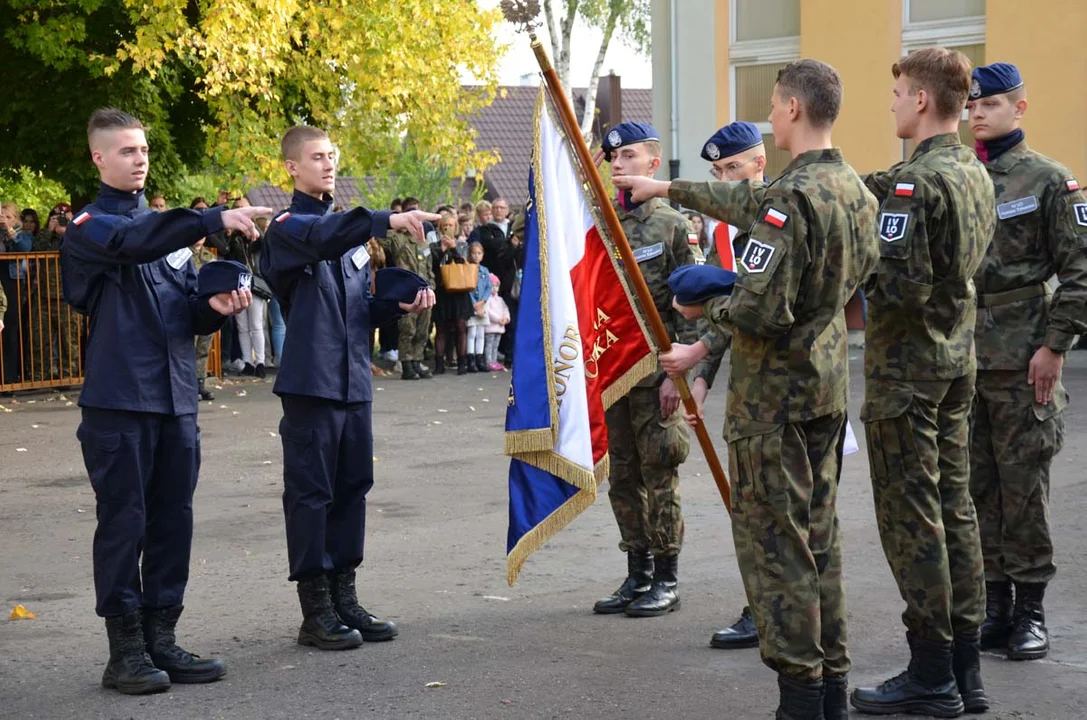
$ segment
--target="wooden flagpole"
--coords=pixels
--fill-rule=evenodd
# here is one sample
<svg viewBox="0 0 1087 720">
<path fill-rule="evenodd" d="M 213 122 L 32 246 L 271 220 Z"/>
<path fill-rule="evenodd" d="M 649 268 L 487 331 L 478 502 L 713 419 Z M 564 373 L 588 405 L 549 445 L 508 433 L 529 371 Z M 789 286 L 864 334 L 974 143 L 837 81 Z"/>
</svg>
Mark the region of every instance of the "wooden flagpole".
<svg viewBox="0 0 1087 720">
<path fill-rule="evenodd" d="M 533 33 L 531 37 L 531 45 L 567 135 L 571 142 L 603 216 L 608 232 L 615 243 L 646 315 L 660 351 L 665 354 L 671 350 L 671 341 L 654 303 L 651 293 L 640 270 L 613 206 L 607 194 L 603 183 L 559 79 L 541 43 Z M 712 440 L 700 419 L 693 428 L 708 463 L 726 509 L 731 513 L 731 495 L 728 480 L 715 451 Z M 670 376 L 679 391 L 685 410 L 692 415 L 697 414 L 697 407 L 684 375 Z"/>
</svg>

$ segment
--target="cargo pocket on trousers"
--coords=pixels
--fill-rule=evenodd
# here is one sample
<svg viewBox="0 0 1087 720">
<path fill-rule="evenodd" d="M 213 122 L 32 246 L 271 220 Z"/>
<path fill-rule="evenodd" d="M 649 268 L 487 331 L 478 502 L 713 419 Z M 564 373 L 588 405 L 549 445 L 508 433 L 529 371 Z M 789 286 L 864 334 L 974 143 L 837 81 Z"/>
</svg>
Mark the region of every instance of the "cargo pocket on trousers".
<svg viewBox="0 0 1087 720">
<path fill-rule="evenodd" d="M 97 500 L 104 503 L 108 502 L 125 501 L 129 495 L 127 487 L 117 487 L 115 483 L 109 483 L 108 478 L 116 472 L 121 457 L 122 437 L 121 432 L 111 431 L 104 432 L 94 430 L 81 423 L 77 430 L 77 438 L 80 442 L 85 464 L 91 485 L 95 492 Z"/>
<path fill-rule="evenodd" d="M 912 431 L 907 413 L 913 401 L 912 392 L 879 393 L 866 399 L 862 406 L 861 419 L 864 425 L 871 473 L 875 480 L 885 482 L 891 478 L 901 476 L 906 469 L 902 464 L 911 462 L 909 456 L 913 452 Z"/>
<path fill-rule="evenodd" d="M 666 420 L 661 419 L 658 412 L 655 431 L 648 434 L 645 461 L 653 466 L 663 468 L 676 468 L 687 459 L 690 448 L 690 438 L 688 428 L 683 417 L 682 407 Z"/>
<path fill-rule="evenodd" d="M 1037 464 L 1042 465 L 1048 464 L 1052 459 L 1063 447 L 1064 435 L 1063 416 L 1061 410 L 1062 406 L 1057 403 L 1055 394 L 1055 400 L 1046 405 L 1033 404 L 1032 413 L 1038 424 L 1037 431 L 1040 435 L 1037 443 L 1038 451 Z"/>
<path fill-rule="evenodd" d="M 752 503 L 773 502 L 775 483 L 770 479 L 780 472 L 781 439 L 784 428 L 784 424 L 742 420 L 730 418 L 728 422 L 728 438 L 731 460 L 734 456 L 733 480 L 735 493 L 747 507 L 752 508 Z"/>
<path fill-rule="evenodd" d="M 299 428 L 288 424 L 285 417 L 281 422 L 279 428 L 283 446 L 283 454 L 284 478 L 286 482 L 300 489 L 308 485 L 303 480 L 312 473 L 316 458 L 314 452 L 314 432 L 312 428 Z"/>
</svg>

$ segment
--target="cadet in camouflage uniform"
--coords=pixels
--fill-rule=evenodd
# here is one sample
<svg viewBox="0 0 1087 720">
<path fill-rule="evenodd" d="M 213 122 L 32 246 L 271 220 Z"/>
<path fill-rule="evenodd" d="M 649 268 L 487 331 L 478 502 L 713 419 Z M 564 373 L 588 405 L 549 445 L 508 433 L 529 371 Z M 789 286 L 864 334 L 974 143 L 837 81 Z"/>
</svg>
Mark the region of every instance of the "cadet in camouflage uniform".
<svg viewBox="0 0 1087 720">
<path fill-rule="evenodd" d="M 766 164 L 766 154 L 761 133 L 753 123 L 735 122 L 720 128 L 704 145 L 701 156 L 711 163 L 711 173 L 717 180 L 734 181 L 746 180 L 763 181 Z M 726 328 L 717 329 L 703 318 L 698 321 L 699 342 L 692 345 L 673 344 L 672 353 L 661 358 L 662 367 L 670 374 L 684 373 L 693 369 L 691 392 L 699 406 L 703 405 L 732 339 L 731 331 Z M 749 607 L 745 606 L 737 622 L 711 635 L 711 647 L 726 649 L 758 647 L 757 629 Z M 732 257 L 739 257 L 748 238 L 746 229 L 735 228 L 722 222 L 713 233 L 720 238 L 717 242 L 728 242 L 731 234 Z M 721 268 L 721 255 L 716 244 L 712 244 L 705 264 Z"/>
<path fill-rule="evenodd" d="M 431 309 L 418 314 L 408 313 L 400 318 L 398 330 L 398 356 L 402 366 L 402 380 L 428 379 L 433 377 L 432 372 L 422 365 L 426 343 L 429 336 L 431 321 Z M 426 242 L 419 244 L 407 233 L 390 231 L 386 238 L 378 240 L 386 254 L 388 264 L 411 271 L 428 280 L 433 288 L 434 278 L 429 246 Z"/>
<path fill-rule="evenodd" d="M 605 614 L 622 613 L 637 617 L 660 616 L 678 608 L 678 559 L 684 535 L 684 522 L 680 504 L 678 467 L 686 460 L 690 447 L 688 430 L 678 409 L 680 398 L 673 382 L 659 369 L 606 411 L 610 460 L 609 499 L 620 530 L 620 548 L 628 555 L 628 577 L 614 594 L 595 603 L 594 612 Z M 688 241 L 689 224 L 683 216 L 657 199 L 635 204 L 622 192 L 615 209 L 671 340 L 695 341 L 694 323 L 688 323 L 672 309 L 667 277 L 678 267 L 696 263 Z M 615 176 L 629 175 L 652 176 L 660 166 L 660 143 L 655 129 L 648 124 L 623 122 L 606 135 L 602 148 Z"/>
<path fill-rule="evenodd" d="M 981 649 L 1003 649 L 1012 660 L 1044 658 L 1050 648 L 1043 607 L 1044 589 L 1055 573 L 1048 507 L 1050 463 L 1063 444 L 1063 409 L 1068 400 L 1059 378 L 1065 352 L 1071 348 L 1075 334 L 1087 334 L 1087 203 L 1074 176 L 1066 167 L 1028 148 L 1019 125 L 1027 106 L 1024 84 L 1015 65 L 1000 63 L 975 69 L 968 107 L 981 158 L 994 184 L 998 222 L 992 244 L 974 278 L 979 298 L 975 338 L 978 366 L 971 443 L 971 493 L 978 512 L 986 582 L 986 618 L 981 627 Z M 1061 284 L 1052 293 L 1046 281 L 1056 273 Z"/>
<path fill-rule="evenodd" d="M 790 151 L 794 159 L 774 183 L 751 181 L 707 183 L 676 181 L 646 188 L 648 194 L 666 193 L 671 200 L 750 231 L 738 263 L 739 273 L 732 296 L 713 298 L 696 308 L 716 326 L 732 331 L 732 355 L 727 406 L 727 435 L 734 504 L 731 520 L 738 561 L 757 626 L 762 660 L 779 675 L 779 720 L 847 717 L 847 685 L 846 614 L 836 500 L 845 434 L 848 367 L 844 306 L 877 262 L 876 224 L 877 202 L 831 142 L 831 129 L 841 106 L 842 83 L 835 69 L 815 60 L 799 60 L 780 70 L 769 115 L 777 146 Z"/>
<path fill-rule="evenodd" d="M 64 301 L 61 286 L 59 259 L 40 259 L 32 262 L 37 264 L 36 280 L 39 284 L 40 306 L 47 323 L 44 351 L 37 353 L 34 370 L 35 378 L 41 380 L 65 379 L 74 380 L 80 376 L 80 341 L 82 330 L 82 318 Z M 47 227 L 33 238 L 32 252 L 59 252 L 71 217 L 70 207 L 65 203 L 59 203 L 50 213 Z"/>
<path fill-rule="evenodd" d="M 198 382 L 198 395 L 201 401 L 209 401 L 214 400 L 214 395 L 206 387 L 206 381 L 211 341 L 213 336 L 209 335 L 195 337 L 196 357 L 196 370 Z M 206 263 L 217 259 L 215 254 L 205 247 L 205 238 L 191 247 L 193 254 L 192 259 L 197 271 Z"/>
<path fill-rule="evenodd" d="M 853 693 L 852 704 L 863 712 L 886 714 L 895 712 L 954 717 L 964 709 L 979 713 L 987 707 L 978 658 L 978 630 L 983 617 L 984 591 L 978 522 L 969 493 L 968 423 L 976 371 L 973 335 L 976 312 L 973 279 L 996 227 L 992 183 L 971 149 L 960 144 L 958 128 L 970 85 L 970 62 L 958 51 L 930 47 L 912 53 L 893 66 L 897 135 L 919 142 L 911 158 L 888 171 L 871 174 L 866 182 L 882 203 L 879 223 L 880 263 L 865 287 L 868 304 L 865 356 L 866 391 L 863 410 L 877 522 L 885 554 L 906 605 L 903 617 L 912 658 L 907 671 L 875 688 L 859 688 Z"/>
</svg>

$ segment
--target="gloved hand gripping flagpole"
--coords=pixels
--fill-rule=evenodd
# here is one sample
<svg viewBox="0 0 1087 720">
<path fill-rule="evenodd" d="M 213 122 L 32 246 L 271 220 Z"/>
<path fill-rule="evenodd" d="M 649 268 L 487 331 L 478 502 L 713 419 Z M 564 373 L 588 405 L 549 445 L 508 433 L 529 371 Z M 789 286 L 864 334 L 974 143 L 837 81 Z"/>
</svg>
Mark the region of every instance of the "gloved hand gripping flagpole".
<svg viewBox="0 0 1087 720">
<path fill-rule="evenodd" d="M 573 144 L 577 157 L 602 214 L 608 231 L 618 250 L 646 316 L 660 352 L 665 353 L 671 351 L 671 342 L 615 211 L 607 195 L 602 181 L 558 77 L 541 43 L 534 34 L 530 36 L 532 47 L 567 136 Z M 731 495 L 728 480 L 715 451 L 712 441 L 700 418 L 694 426 L 695 433 L 712 473 L 725 507 L 731 514 Z M 679 392 L 685 409 L 690 415 L 697 415 L 697 407 L 684 375 L 670 376 Z"/>
</svg>

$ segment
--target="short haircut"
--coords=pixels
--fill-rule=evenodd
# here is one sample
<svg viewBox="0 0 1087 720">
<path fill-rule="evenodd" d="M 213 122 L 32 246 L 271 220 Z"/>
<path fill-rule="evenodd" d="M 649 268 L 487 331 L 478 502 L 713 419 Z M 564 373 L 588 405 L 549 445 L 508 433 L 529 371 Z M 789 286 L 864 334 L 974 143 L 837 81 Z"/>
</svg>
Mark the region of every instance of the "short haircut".
<svg viewBox="0 0 1087 720">
<path fill-rule="evenodd" d="M 298 160 L 299 151 L 306 142 L 317 140 L 327 140 L 328 136 L 326 132 L 320 129 L 304 125 L 299 125 L 291 128 L 285 133 L 281 141 L 281 155 L 284 160 Z"/>
<path fill-rule="evenodd" d="M 492 205 L 489 201 L 485 200 L 480 200 L 475 206 L 475 211 L 477 215 L 484 211 L 492 211 Z"/>
<path fill-rule="evenodd" d="M 1027 97 L 1027 93 L 1025 83 L 1007 93 L 1010 102 L 1014 104 L 1021 100 L 1025 100 Z"/>
<path fill-rule="evenodd" d="M 932 47 L 911 52 L 892 65 L 892 73 L 895 79 L 905 76 L 909 81 L 911 95 L 923 89 L 933 98 L 936 113 L 942 118 L 958 117 L 965 107 L 971 85 L 971 63 L 964 54 L 956 50 L 939 47 Z"/>
<path fill-rule="evenodd" d="M 416 198 L 408 196 L 404 198 L 402 202 L 402 209 L 406 210 L 410 207 L 418 208 L 421 202 Z"/>
<path fill-rule="evenodd" d="M 659 140 L 650 140 L 643 143 L 652 158 L 658 158 L 662 156 L 662 148 Z"/>
<path fill-rule="evenodd" d="M 833 125 L 840 112 L 843 94 L 842 81 L 837 71 L 828 64 L 813 59 L 802 59 L 790 63 L 778 72 L 776 79 L 780 97 L 784 99 L 795 97 L 803 107 L 809 123 L 815 128 L 827 128 Z"/>
<path fill-rule="evenodd" d="M 99 132 L 123 129 L 135 129 L 144 130 L 142 123 L 132 115 L 116 108 L 101 108 L 96 110 L 91 115 L 87 125 L 88 143 L 92 143 L 95 136 Z"/>
<path fill-rule="evenodd" d="M 209 205 L 203 196 L 197 196 L 190 202 L 190 209 L 194 209 L 198 205 Z"/>
<path fill-rule="evenodd" d="M 157 194 L 152 195 L 150 199 L 152 201 L 156 199 L 161 198 L 166 201 L 166 199 L 164 195 L 160 193 L 155 193 Z"/>
<path fill-rule="evenodd" d="M 500 202 L 505 203 L 509 208 L 509 203 L 505 198 L 501 197 L 496 197 L 492 202 L 492 207 L 493 209 L 493 205 L 497 204 Z"/>
<path fill-rule="evenodd" d="M 395 209 L 402 206 L 402 200 L 398 197 L 392 200 L 390 204 L 390 209 Z"/>
</svg>

